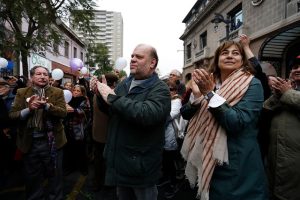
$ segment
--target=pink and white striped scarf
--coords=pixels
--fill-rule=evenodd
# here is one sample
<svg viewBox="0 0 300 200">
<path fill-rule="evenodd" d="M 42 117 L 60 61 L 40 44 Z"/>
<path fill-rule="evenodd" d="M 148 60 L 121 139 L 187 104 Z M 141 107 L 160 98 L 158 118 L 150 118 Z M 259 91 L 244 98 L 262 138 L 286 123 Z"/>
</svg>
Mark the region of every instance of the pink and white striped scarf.
<svg viewBox="0 0 300 200">
<path fill-rule="evenodd" d="M 209 200 L 209 188 L 212 175 L 216 164 L 220 165 L 229 163 L 228 158 L 227 139 L 226 132 L 218 123 L 208 110 L 208 102 L 205 100 L 202 101 L 203 95 L 200 100 L 200 107 L 189 123 L 187 134 L 184 139 L 183 145 L 181 151 L 183 158 L 187 161 L 185 173 L 189 181 L 192 186 L 198 185 L 198 190 L 197 197 L 203 200 Z M 222 84 L 220 88 L 217 92 L 217 94 L 223 97 L 230 106 L 237 104 L 245 94 L 253 77 L 250 73 L 244 72 L 240 69 L 238 69 L 229 75 L 229 76 Z"/>
</svg>

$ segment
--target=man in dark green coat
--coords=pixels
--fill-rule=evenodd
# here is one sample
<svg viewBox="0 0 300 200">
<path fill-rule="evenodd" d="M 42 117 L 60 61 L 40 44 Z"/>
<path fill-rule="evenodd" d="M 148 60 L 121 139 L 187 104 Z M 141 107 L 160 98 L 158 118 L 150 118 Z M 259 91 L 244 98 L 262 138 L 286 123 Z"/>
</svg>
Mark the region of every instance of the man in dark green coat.
<svg viewBox="0 0 300 200">
<path fill-rule="evenodd" d="M 164 140 L 164 126 L 171 109 L 171 102 L 169 90 L 166 84 L 159 79 L 155 71 L 158 61 L 158 57 L 155 49 L 149 45 L 141 44 L 134 49 L 131 57 L 130 68 L 131 76 L 122 82 L 113 90 L 103 83 L 97 82 L 98 96 L 98 104 L 100 109 L 109 114 L 108 131 L 108 136 L 104 154 L 107 168 L 105 180 L 106 185 L 117 186 L 119 200 L 131 199 L 144 200 L 157 200 L 157 191 L 156 184 L 159 178 L 160 174 L 162 155 L 162 151 Z"/>
</svg>

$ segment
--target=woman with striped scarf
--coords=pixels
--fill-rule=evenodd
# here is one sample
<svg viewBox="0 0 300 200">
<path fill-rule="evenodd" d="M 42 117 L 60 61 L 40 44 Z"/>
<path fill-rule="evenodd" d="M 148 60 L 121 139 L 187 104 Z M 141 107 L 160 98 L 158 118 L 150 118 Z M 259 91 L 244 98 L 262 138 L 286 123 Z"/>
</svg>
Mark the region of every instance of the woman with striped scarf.
<svg viewBox="0 0 300 200">
<path fill-rule="evenodd" d="M 230 41 L 226 41 L 216 50 L 212 65 L 209 72 L 203 69 L 196 69 L 191 76 L 198 87 L 199 92 L 194 101 L 189 106 L 196 111 L 190 120 L 188 129 L 182 146 L 181 153 L 187 162 L 185 173 L 191 185 L 198 185 L 198 197 L 202 200 L 263 200 L 268 199 L 266 180 L 256 137 L 257 133 L 257 122 L 263 103 L 263 90 L 260 81 L 252 76 L 253 70 L 248 63 L 245 53 L 242 47 L 238 42 Z"/>
</svg>

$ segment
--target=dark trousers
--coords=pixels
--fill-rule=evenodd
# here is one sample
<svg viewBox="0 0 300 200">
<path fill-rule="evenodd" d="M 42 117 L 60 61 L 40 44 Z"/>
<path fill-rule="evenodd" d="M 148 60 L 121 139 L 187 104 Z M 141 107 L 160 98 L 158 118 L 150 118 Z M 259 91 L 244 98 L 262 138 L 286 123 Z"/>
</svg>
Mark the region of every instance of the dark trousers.
<svg viewBox="0 0 300 200">
<path fill-rule="evenodd" d="M 65 171 L 67 171 L 71 172 L 75 170 L 79 170 L 83 175 L 87 175 L 88 169 L 88 161 L 86 149 L 86 141 L 84 140 L 75 140 L 71 138 L 68 138 L 68 142 L 67 143 L 64 147 L 64 157 L 63 166 Z"/>
<path fill-rule="evenodd" d="M 176 171 L 175 162 L 177 150 L 164 150 L 163 153 L 162 170 L 163 176 L 171 181 L 171 183 L 175 183 L 176 181 Z"/>
<path fill-rule="evenodd" d="M 26 192 L 26 199 L 31 200 L 41 200 L 45 199 L 54 200 L 63 200 L 63 186 L 62 165 L 62 161 L 63 153 L 61 149 L 57 150 L 56 163 L 56 168 L 55 168 L 50 156 L 50 151 L 47 138 L 41 139 L 33 139 L 32 144 L 30 151 L 26 154 L 24 154 L 25 180 Z M 44 187 L 45 179 L 48 179 L 47 190 Z"/>
<path fill-rule="evenodd" d="M 103 157 L 103 153 L 105 145 L 105 143 L 94 142 L 94 163 L 95 183 L 95 187 L 99 189 L 104 186 L 105 178 L 105 162 Z"/>
<path fill-rule="evenodd" d="M 124 187 L 119 187 L 118 185 L 117 189 L 118 199 L 121 200 L 157 200 L 158 192 L 157 187 L 155 186 L 143 188 Z"/>
</svg>

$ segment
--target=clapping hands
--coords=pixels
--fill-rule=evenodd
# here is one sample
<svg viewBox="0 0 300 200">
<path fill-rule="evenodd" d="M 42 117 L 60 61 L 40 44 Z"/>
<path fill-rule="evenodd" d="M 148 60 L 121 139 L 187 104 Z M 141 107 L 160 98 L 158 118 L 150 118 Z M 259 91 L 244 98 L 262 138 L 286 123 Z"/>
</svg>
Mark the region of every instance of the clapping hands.
<svg viewBox="0 0 300 200">
<path fill-rule="evenodd" d="M 101 95 L 104 100 L 104 101 L 108 103 L 107 98 L 109 94 L 115 94 L 113 89 L 111 89 L 107 84 L 107 82 L 104 74 L 103 76 L 102 74 L 101 79 L 101 83 L 95 76 L 91 78 L 90 83 L 90 87 L 92 91 L 96 94 Z"/>
<path fill-rule="evenodd" d="M 46 106 L 48 98 L 42 97 L 37 96 L 39 95 L 34 95 L 30 97 L 28 102 L 28 106 L 30 110 L 34 110 L 42 108 Z"/>
<path fill-rule="evenodd" d="M 213 79 L 213 74 L 209 74 L 206 70 L 202 69 L 195 69 L 192 75 L 193 80 L 194 80 L 198 87 L 200 92 L 204 95 L 205 95 L 214 89 L 215 85 L 214 78 Z"/>
<path fill-rule="evenodd" d="M 287 91 L 287 90 L 292 89 L 292 85 L 290 80 L 286 80 L 279 77 L 275 78 L 277 79 L 272 79 L 272 84 L 271 86 L 272 88 L 275 92 L 276 93 L 280 95 L 281 95 Z"/>
</svg>

